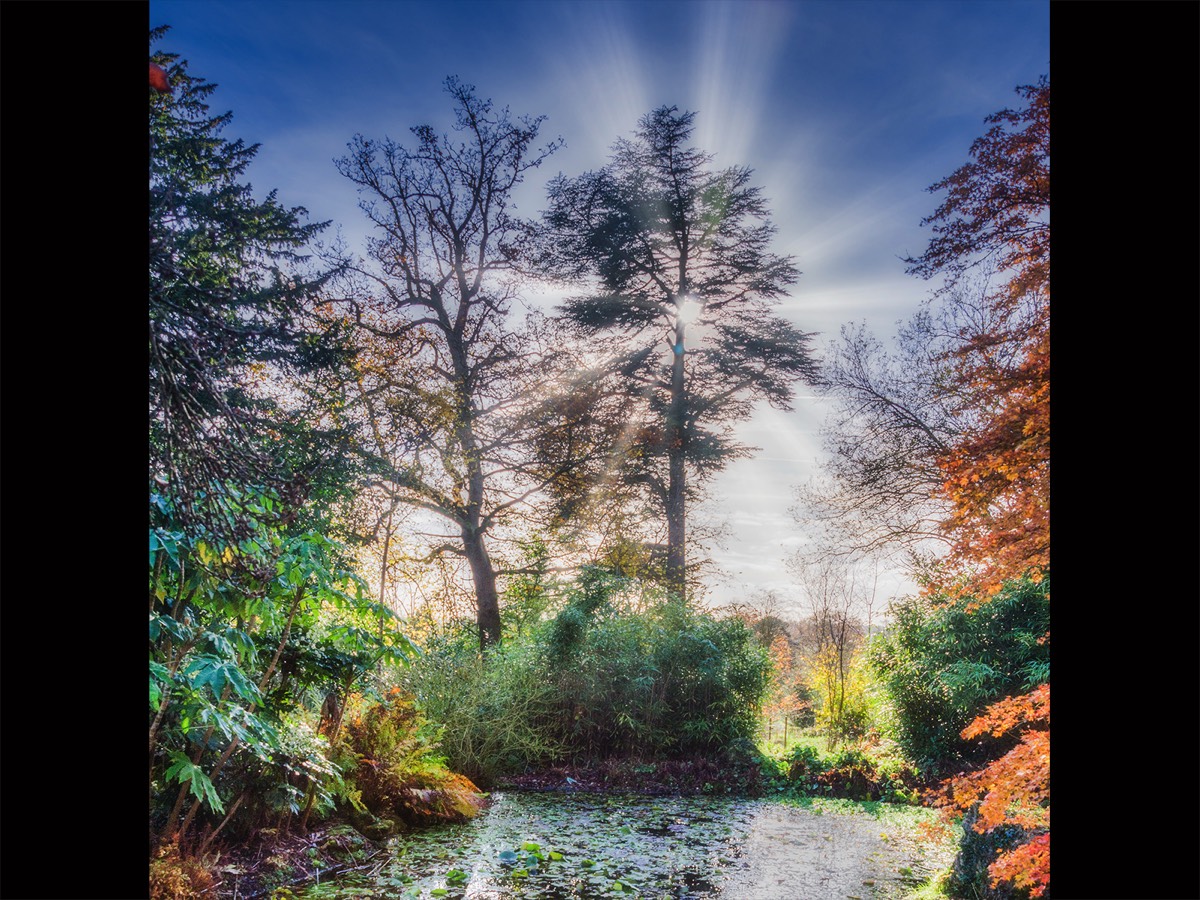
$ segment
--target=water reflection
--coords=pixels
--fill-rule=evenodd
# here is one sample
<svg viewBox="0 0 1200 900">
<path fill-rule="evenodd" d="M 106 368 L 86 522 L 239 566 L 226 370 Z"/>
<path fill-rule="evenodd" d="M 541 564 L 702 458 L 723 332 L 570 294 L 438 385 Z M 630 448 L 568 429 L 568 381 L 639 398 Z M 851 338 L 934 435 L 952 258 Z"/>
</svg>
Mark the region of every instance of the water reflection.
<svg viewBox="0 0 1200 900">
<path fill-rule="evenodd" d="M 304 900 L 348 900 L 352 898 L 444 898 L 451 900 L 574 900 L 581 898 L 641 897 L 656 900 L 797 900 L 884 896 L 895 867 L 877 821 L 867 816 L 820 815 L 809 810 L 760 801 L 705 797 L 626 797 L 605 795 L 494 793 L 491 809 L 469 824 L 432 827 L 393 839 L 392 856 L 373 873 L 358 873 L 295 894 Z"/>
</svg>

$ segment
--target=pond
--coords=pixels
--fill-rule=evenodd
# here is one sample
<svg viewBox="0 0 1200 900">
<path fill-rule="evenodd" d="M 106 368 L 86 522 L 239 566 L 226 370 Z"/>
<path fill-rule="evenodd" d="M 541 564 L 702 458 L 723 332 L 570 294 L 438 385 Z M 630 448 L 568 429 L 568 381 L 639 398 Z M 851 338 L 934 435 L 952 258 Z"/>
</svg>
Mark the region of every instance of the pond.
<svg viewBox="0 0 1200 900">
<path fill-rule="evenodd" d="M 569 898 L 722 898 L 728 900 L 835 900 L 839 898 L 900 898 L 951 860 L 954 846 L 921 844 L 912 837 L 917 822 L 933 815 L 927 810 L 833 801 L 791 805 L 773 801 L 706 797 L 632 797 L 610 794 L 494 793 L 489 810 L 468 824 L 431 827 L 392 839 L 388 857 L 363 870 L 295 892 L 303 900 L 349 900 L 353 898 L 445 898 L 451 900 L 565 900 Z"/>
</svg>

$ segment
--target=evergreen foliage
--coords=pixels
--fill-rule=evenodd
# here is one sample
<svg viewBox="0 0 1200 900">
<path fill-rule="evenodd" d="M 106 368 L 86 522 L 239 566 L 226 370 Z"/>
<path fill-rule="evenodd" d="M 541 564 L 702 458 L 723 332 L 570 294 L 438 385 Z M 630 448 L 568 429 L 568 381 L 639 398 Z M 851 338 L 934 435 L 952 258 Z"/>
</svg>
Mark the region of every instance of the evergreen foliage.
<svg viewBox="0 0 1200 900">
<path fill-rule="evenodd" d="M 774 230 L 762 191 L 750 183 L 751 170 L 738 166 L 714 171 L 711 156 L 689 145 L 695 113 L 662 106 L 642 118 L 634 138 L 617 140 L 608 167 L 573 178 L 560 175 L 549 184 L 545 269 L 565 280 L 588 279 L 592 292 L 567 301 L 562 314 L 594 352 L 607 352 L 607 363 L 583 379 L 585 391 L 603 384 L 602 402 L 591 404 L 595 440 L 607 441 L 609 450 L 591 477 L 559 486 L 577 491 L 601 480 L 652 506 L 667 526 L 666 584 L 677 597 L 686 597 L 686 502 L 696 497 L 694 487 L 750 451 L 735 440 L 731 425 L 748 417 L 756 401 L 765 400 L 777 408 L 788 409 L 793 385 L 816 372 L 807 335 L 772 310 L 799 274 L 790 258 L 770 251 Z"/>
<path fill-rule="evenodd" d="M 282 206 L 274 191 L 257 201 L 251 185 L 241 180 L 259 147 L 222 136 L 233 113 L 212 114 L 208 103 L 217 86 L 189 73 L 186 61 L 161 49 L 150 56 L 169 75 L 171 92 L 149 91 L 149 475 L 170 485 L 177 515 L 188 521 L 202 518 L 208 527 L 229 527 L 229 509 L 220 506 L 224 493 L 213 486 L 229 482 L 272 486 L 294 509 L 308 494 L 313 483 L 331 472 L 336 442 L 262 389 L 268 375 L 310 373 L 335 365 L 346 352 L 337 329 L 319 329 L 307 321 L 305 314 L 331 273 L 308 272 L 306 246 L 327 224 L 307 222 L 307 210 Z M 168 30 L 163 26 L 149 32 L 152 49 Z"/>
<path fill-rule="evenodd" d="M 959 735 L 989 704 L 1008 696 L 1024 692 L 1049 680 L 1049 643 L 1043 640 L 1049 629 L 1049 577 L 1035 583 L 1031 579 L 1009 582 L 988 602 L 979 606 L 974 598 L 912 598 L 892 605 L 892 626 L 871 644 L 869 657 L 889 696 L 895 714 L 896 738 L 908 757 L 927 769 L 946 771 L 970 754 L 973 746 Z"/>
</svg>

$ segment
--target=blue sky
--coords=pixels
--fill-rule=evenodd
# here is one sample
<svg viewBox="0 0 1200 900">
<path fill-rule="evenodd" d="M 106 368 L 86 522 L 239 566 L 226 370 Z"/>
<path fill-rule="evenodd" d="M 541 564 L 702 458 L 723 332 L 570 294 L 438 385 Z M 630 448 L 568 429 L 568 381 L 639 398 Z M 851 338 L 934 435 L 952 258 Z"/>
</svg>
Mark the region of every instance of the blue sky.
<svg viewBox="0 0 1200 900">
<path fill-rule="evenodd" d="M 801 328 L 832 339 L 844 323 L 866 320 L 884 338 L 919 305 L 930 286 L 904 273 L 902 256 L 921 253 L 930 235 L 919 223 L 938 203 L 925 189 L 963 163 L 988 114 L 1019 102 L 1013 89 L 1049 73 L 1049 0 L 763 0 L 456 2 L 386 2 L 382 0 L 150 0 L 150 25 L 173 27 L 159 46 L 187 58 L 191 72 L 219 85 L 212 105 L 235 114 L 227 135 L 263 145 L 247 176 L 259 194 L 277 188 L 283 204 L 307 207 L 313 219 L 331 219 L 354 248 L 367 232 L 353 188 L 332 166 L 355 133 L 407 142 L 411 125 L 450 126 L 452 113 L 441 84 L 454 74 L 517 115 L 546 115 L 542 135 L 567 142 L 524 187 L 520 208 L 530 215 L 541 210 L 544 182 L 559 171 L 572 175 L 604 165 L 611 142 L 632 132 L 639 116 L 664 103 L 697 112 L 695 144 L 715 154 L 717 166 L 749 165 L 772 208 L 779 231 L 775 250 L 794 255 L 803 275 L 779 311 Z M 763 449 L 753 460 L 735 462 L 716 482 L 713 498 L 695 514 L 728 527 L 709 600 L 720 604 L 774 588 L 786 605 L 799 599 L 784 562 L 804 538 L 789 512 L 795 487 L 817 474 L 822 403 L 802 389 L 790 415 L 764 409 L 742 430 L 748 442 Z M 906 588 L 897 575 L 885 580 L 887 593 Z"/>
</svg>

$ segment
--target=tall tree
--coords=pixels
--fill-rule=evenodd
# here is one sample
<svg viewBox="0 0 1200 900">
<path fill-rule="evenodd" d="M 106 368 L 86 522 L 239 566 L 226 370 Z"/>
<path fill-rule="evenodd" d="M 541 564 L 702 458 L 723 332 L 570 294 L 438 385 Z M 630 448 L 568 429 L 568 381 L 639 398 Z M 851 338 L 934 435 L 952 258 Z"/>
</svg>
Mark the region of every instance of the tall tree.
<svg viewBox="0 0 1200 900">
<path fill-rule="evenodd" d="M 317 329 L 306 320 L 304 312 L 331 272 L 312 273 L 306 265 L 305 247 L 326 225 L 306 222 L 306 209 L 282 207 L 273 191 L 260 201 L 242 179 L 259 146 L 221 137 L 233 114 L 212 115 L 207 101 L 216 86 L 190 74 L 177 54 L 158 52 L 151 57 L 169 79 L 171 91 L 149 90 L 149 476 L 167 483 L 183 521 L 201 520 L 218 529 L 232 515 L 219 486 L 232 482 L 292 490 L 294 500 L 304 493 L 303 481 L 319 472 L 320 443 L 308 425 L 258 388 L 268 371 L 297 374 L 329 366 L 340 357 L 339 333 Z M 168 30 L 162 27 L 150 32 L 151 48 Z"/>
<path fill-rule="evenodd" d="M 773 307 L 799 275 L 792 259 L 769 251 L 774 229 L 762 191 L 750 183 L 751 170 L 740 166 L 713 170 L 711 156 L 689 145 L 695 114 L 664 106 L 641 118 L 634 138 L 617 140 L 608 166 L 573 179 L 560 175 L 549 185 L 547 269 L 565 279 L 590 278 L 595 291 L 566 302 L 563 314 L 588 341 L 588 351 L 608 349 L 607 375 L 618 379 L 624 424 L 612 449 L 620 461 L 611 468 L 626 486 L 638 486 L 660 510 L 667 524 L 666 583 L 677 598 L 687 597 L 686 508 L 694 487 L 749 450 L 734 439 L 731 425 L 748 417 L 757 399 L 787 410 L 796 380 L 814 375 L 808 335 L 773 312 Z"/>
<path fill-rule="evenodd" d="M 798 512 L 807 524 L 827 523 L 830 545 L 850 554 L 887 546 L 909 550 L 926 578 L 987 594 L 1006 580 L 1048 567 L 1049 385 L 1048 82 L 1019 90 L 1030 105 L 1020 113 L 1007 110 L 987 118 L 995 125 L 972 146 L 973 161 L 931 188 L 950 195 L 927 220 L 935 234 L 924 256 L 908 260 L 910 272 L 929 278 L 944 276 L 925 307 L 900 330 L 892 353 L 861 327 L 846 327 L 826 355 L 822 388 L 835 402 L 825 433 L 829 479 L 802 490 Z M 945 557 L 935 568 L 919 565 L 938 556 Z"/>
<path fill-rule="evenodd" d="M 996 595 L 1005 580 L 1027 576 L 1035 583 L 1049 573 L 1050 375 L 1049 357 L 1050 251 L 1050 84 L 1045 76 L 1036 84 L 1017 88 L 1025 107 L 1003 110 L 988 117 L 992 127 L 971 145 L 970 161 L 930 189 L 947 192 L 945 200 L 925 222 L 933 226 L 934 237 L 923 256 L 908 260 L 910 272 L 927 278 L 944 275 L 943 291 L 953 289 L 970 269 L 988 263 L 1004 276 L 985 302 L 991 327 L 964 332 L 951 359 L 955 384 L 970 401 L 971 419 L 965 432 L 939 460 L 945 476 L 943 492 L 953 505 L 947 528 L 955 542 L 950 559 L 969 576 L 962 582 L 985 598 Z M 1024 727 L 1019 747 L 996 760 L 979 773 L 952 780 L 950 790 L 964 807 L 983 797 L 973 832 L 988 833 L 1008 824 L 1025 830 L 1016 848 L 1001 855 L 988 867 L 993 885 L 1005 880 L 1029 889 L 1032 897 L 1049 893 L 1049 683 L 995 705 L 962 733 L 968 739 L 988 730 L 996 736 Z"/>
<path fill-rule="evenodd" d="M 799 489 L 795 516 L 825 552 L 838 556 L 897 551 L 909 553 L 911 561 L 921 558 L 929 546 L 946 540 L 940 529 L 947 505 L 936 500 L 943 477 L 937 460 L 961 427 L 938 390 L 942 342 L 929 310 L 924 310 L 901 331 L 894 350 L 889 350 L 862 325 L 847 325 L 825 351 L 819 392 L 833 401 L 821 431 L 825 449 L 824 476 Z"/>
<path fill-rule="evenodd" d="M 302 502 L 311 499 L 341 455 L 296 400 L 319 385 L 312 375 L 336 371 L 344 350 L 340 329 L 322 327 L 309 313 L 329 273 L 310 274 L 302 249 L 324 226 L 305 223 L 305 210 L 280 206 L 273 192 L 260 202 L 242 178 L 258 148 L 221 136 L 232 115 L 211 116 L 207 100 L 216 87 L 191 74 L 178 55 L 154 50 L 167 28 L 151 30 L 149 206 L 149 770 L 151 833 L 163 845 L 178 838 L 187 852 L 202 856 L 224 828 L 255 827 L 271 811 L 274 790 L 294 791 L 295 772 L 307 771 L 312 794 L 328 800 L 337 773 L 323 746 L 285 716 L 311 687 L 342 692 L 382 660 L 398 661 L 411 647 L 383 608 L 369 601 L 335 543 L 304 527 Z"/>
<path fill-rule="evenodd" d="M 967 429 L 939 459 L 944 475 L 943 492 L 953 506 L 946 530 L 954 537 L 953 560 L 974 570 L 974 587 L 993 593 L 1004 579 L 1039 573 L 1049 567 L 1050 237 L 1050 84 L 1045 76 L 1037 84 L 1017 88 L 1026 106 L 997 112 L 986 119 L 993 126 L 970 147 L 971 160 L 929 189 L 947 194 L 939 208 L 923 222 L 932 226 L 934 236 L 924 254 L 907 260 L 910 272 L 925 278 L 944 276 L 941 292 L 955 290 L 969 270 L 988 265 L 998 273 L 998 286 L 984 296 L 982 326 L 962 329 L 952 355 L 954 386 L 970 416 Z"/>
<path fill-rule="evenodd" d="M 450 77 L 445 86 L 455 104 L 455 135 L 439 135 L 430 125 L 413 128 L 415 148 L 355 135 L 337 169 L 360 188 L 362 209 L 378 231 L 368 244 L 374 267 L 357 266 L 358 290 L 347 299 L 360 337 L 373 343 L 372 363 L 358 371 L 363 413 L 372 419 L 374 442 L 392 450 L 370 454 L 379 483 L 395 498 L 447 520 L 457 532 L 438 548 L 466 558 L 473 582 L 481 647 L 499 642 L 501 631 L 497 572 L 487 538 L 542 486 L 523 479 L 528 472 L 529 407 L 537 386 L 537 349 L 529 331 L 515 326 L 510 316 L 532 227 L 514 213 L 513 194 L 526 175 L 559 146 L 557 141 L 539 149 L 535 145 L 543 117 L 514 119 L 475 94 L 475 88 Z M 379 413 L 386 404 L 386 423 Z"/>
<path fill-rule="evenodd" d="M 900 328 L 889 349 L 862 324 L 845 326 L 824 352 L 820 392 L 832 401 L 822 432 L 826 456 L 823 477 L 799 488 L 796 516 L 825 554 L 852 558 L 860 554 L 905 554 L 911 574 L 924 581 L 936 573 L 955 540 L 945 529 L 954 507 L 944 492 L 944 461 L 978 420 L 975 393 L 958 379 L 957 358 L 965 335 L 983 333 L 996 324 L 986 279 L 966 279 L 944 296 L 932 298 Z"/>
</svg>

